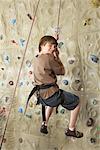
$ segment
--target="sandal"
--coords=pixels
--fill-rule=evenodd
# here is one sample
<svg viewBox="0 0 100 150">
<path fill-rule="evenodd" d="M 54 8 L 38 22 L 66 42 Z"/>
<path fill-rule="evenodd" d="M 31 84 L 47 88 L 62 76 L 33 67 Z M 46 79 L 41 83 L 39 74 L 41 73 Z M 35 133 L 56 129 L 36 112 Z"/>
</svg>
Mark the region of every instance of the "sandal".
<svg viewBox="0 0 100 150">
<path fill-rule="evenodd" d="M 42 126 L 41 124 L 40 132 L 46 134 L 48 134 L 47 126 L 44 124 Z"/>
<path fill-rule="evenodd" d="M 68 136 L 79 138 L 83 137 L 83 133 L 75 130 L 73 131 L 72 131 L 69 129 L 68 128 L 65 132 L 65 135 Z"/>
</svg>

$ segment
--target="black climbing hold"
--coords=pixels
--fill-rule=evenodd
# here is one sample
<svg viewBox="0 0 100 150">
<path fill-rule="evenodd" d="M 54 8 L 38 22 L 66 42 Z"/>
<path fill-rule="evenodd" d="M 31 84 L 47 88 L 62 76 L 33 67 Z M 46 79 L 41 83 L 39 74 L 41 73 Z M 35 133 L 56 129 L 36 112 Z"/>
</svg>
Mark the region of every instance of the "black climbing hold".
<svg viewBox="0 0 100 150">
<path fill-rule="evenodd" d="M 10 86 L 11 85 L 14 85 L 14 82 L 13 81 L 9 81 Z"/>
<path fill-rule="evenodd" d="M 68 80 L 63 80 L 63 84 L 68 85 Z"/>
<path fill-rule="evenodd" d="M 96 138 L 91 138 L 90 141 L 92 143 L 96 143 Z"/>
<path fill-rule="evenodd" d="M 19 142 L 22 143 L 23 141 L 23 139 L 21 138 L 19 138 Z"/>
<path fill-rule="evenodd" d="M 16 58 L 21 59 L 21 57 L 19 56 Z"/>
<path fill-rule="evenodd" d="M 80 83 L 80 80 L 75 80 L 75 83 L 78 83 L 76 84 Z"/>
<path fill-rule="evenodd" d="M 94 122 L 93 118 L 89 118 L 87 121 L 86 125 L 89 126 L 87 127 L 93 126 Z"/>
<path fill-rule="evenodd" d="M 76 61 L 74 60 L 72 60 L 72 59 L 68 61 L 70 63 L 68 64 L 72 64 Z"/>
<path fill-rule="evenodd" d="M 85 26 L 88 24 L 85 22 L 84 25 Z"/>
<path fill-rule="evenodd" d="M 29 74 L 32 74 L 32 71 L 29 71 Z"/>
<path fill-rule="evenodd" d="M 0 68 L 3 70 L 4 70 L 4 68 Z"/>
<path fill-rule="evenodd" d="M 32 18 L 30 14 L 27 14 L 27 16 L 28 16 L 31 21 L 32 19 Z"/>
<path fill-rule="evenodd" d="M 93 55 L 90 56 L 90 57 L 93 62 L 98 63 L 99 59 L 97 56 Z"/>
</svg>

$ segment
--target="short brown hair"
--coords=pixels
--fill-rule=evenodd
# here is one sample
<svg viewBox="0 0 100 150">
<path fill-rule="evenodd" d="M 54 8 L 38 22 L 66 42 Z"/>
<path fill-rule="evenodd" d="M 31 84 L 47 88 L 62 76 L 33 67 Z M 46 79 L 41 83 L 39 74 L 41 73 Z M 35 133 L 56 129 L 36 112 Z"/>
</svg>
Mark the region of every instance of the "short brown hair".
<svg viewBox="0 0 100 150">
<path fill-rule="evenodd" d="M 39 48 L 39 52 L 41 52 L 41 46 L 44 45 L 49 42 L 50 44 L 54 44 L 58 45 L 57 40 L 52 36 L 46 35 L 48 36 L 44 36 L 40 39 L 39 43 L 39 47 L 37 48 Z"/>
</svg>

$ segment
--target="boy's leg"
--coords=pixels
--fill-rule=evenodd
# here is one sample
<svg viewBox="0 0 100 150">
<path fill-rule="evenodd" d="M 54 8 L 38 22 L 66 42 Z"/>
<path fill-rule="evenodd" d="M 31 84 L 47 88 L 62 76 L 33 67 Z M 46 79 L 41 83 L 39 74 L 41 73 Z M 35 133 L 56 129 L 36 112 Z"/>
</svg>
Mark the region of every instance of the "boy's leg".
<svg viewBox="0 0 100 150">
<path fill-rule="evenodd" d="M 83 133 L 78 131 L 77 132 L 75 128 L 77 127 L 76 126 L 77 119 L 79 112 L 80 108 L 80 104 L 78 104 L 76 108 L 73 110 L 71 110 L 71 114 L 70 118 L 69 127 L 66 132 L 65 131 L 66 136 L 70 136 L 74 137 L 79 138 L 83 137 Z"/>
<path fill-rule="evenodd" d="M 46 119 L 45 124 L 47 125 L 50 117 L 53 111 L 53 107 L 47 106 L 46 108 L 45 115 Z"/>
<path fill-rule="evenodd" d="M 74 130 L 76 125 L 77 118 L 79 113 L 80 108 L 80 104 L 78 104 L 76 108 L 73 110 L 71 110 L 71 113 L 69 125 L 69 129 Z"/>
<path fill-rule="evenodd" d="M 47 126 L 49 119 L 53 111 L 53 107 L 46 106 L 45 109 L 45 115 L 46 121 L 44 122 L 43 120 L 42 125 L 40 129 L 40 132 L 46 134 L 48 133 Z"/>
</svg>

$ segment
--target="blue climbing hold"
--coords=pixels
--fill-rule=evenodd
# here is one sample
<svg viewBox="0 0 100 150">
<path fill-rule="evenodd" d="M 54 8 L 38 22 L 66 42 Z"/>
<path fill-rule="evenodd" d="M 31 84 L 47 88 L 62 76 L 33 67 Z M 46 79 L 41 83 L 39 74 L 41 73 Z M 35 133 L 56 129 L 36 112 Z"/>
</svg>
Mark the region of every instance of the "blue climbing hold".
<svg viewBox="0 0 100 150">
<path fill-rule="evenodd" d="M 20 106 L 18 112 L 23 113 L 23 108 L 21 107 Z"/>
<path fill-rule="evenodd" d="M 23 47 L 25 44 L 25 40 L 24 39 L 20 39 L 20 45 Z"/>
<path fill-rule="evenodd" d="M 11 19 L 11 24 L 15 25 L 16 23 L 16 19 Z"/>
<path fill-rule="evenodd" d="M 93 55 L 90 56 L 90 57 L 93 62 L 98 63 L 99 59 L 97 56 Z"/>
<path fill-rule="evenodd" d="M 63 80 L 63 84 L 66 85 L 68 85 L 68 80 Z"/>
</svg>

